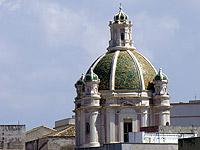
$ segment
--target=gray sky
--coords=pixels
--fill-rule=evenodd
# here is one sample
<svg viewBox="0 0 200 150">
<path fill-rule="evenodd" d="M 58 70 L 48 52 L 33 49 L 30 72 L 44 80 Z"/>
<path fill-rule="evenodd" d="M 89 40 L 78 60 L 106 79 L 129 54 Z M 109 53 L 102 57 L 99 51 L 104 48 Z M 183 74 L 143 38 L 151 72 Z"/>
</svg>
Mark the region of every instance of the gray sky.
<svg viewBox="0 0 200 150">
<path fill-rule="evenodd" d="M 169 89 L 172 102 L 193 100 L 195 96 L 200 99 L 200 62 L 200 0 L 170 0 L 166 1 L 154 0 L 149 1 L 145 0 L 75 0 L 0 0 L 0 98 L 1 102 L 0 109 L 0 124 L 15 124 L 19 121 L 23 124 L 30 128 L 40 125 L 45 125 L 53 127 L 54 121 L 71 116 L 74 105 L 75 90 L 74 84 L 81 74 L 85 72 L 94 60 L 100 55 L 106 52 L 109 38 L 109 30 L 108 23 L 118 11 L 119 3 L 122 2 L 124 10 L 133 22 L 133 38 L 138 51 L 145 55 L 153 63 L 156 68 L 162 67 L 164 72 L 169 78 Z"/>
</svg>

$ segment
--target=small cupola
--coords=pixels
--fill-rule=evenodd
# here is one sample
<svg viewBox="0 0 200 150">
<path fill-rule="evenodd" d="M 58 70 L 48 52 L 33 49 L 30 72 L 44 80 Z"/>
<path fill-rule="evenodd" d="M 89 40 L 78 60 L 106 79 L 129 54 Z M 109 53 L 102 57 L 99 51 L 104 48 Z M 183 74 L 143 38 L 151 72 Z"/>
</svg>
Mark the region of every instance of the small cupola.
<svg viewBox="0 0 200 150">
<path fill-rule="evenodd" d="M 87 73 L 84 80 L 85 82 L 85 95 L 90 96 L 88 95 L 92 96 L 97 95 L 95 96 L 99 97 L 98 87 L 99 87 L 100 80 L 98 76 L 94 73 L 92 68 L 91 67 L 88 73 Z"/>
<path fill-rule="evenodd" d="M 84 85 L 85 84 L 84 81 L 84 74 L 82 74 L 80 78 L 76 83 L 75 85 L 78 86 L 80 85 Z"/>
<path fill-rule="evenodd" d="M 163 80 L 168 80 L 167 76 L 162 72 L 162 68 L 160 68 L 158 73 L 155 77 L 154 80 L 158 81 L 158 80 L 162 81 Z"/>
<path fill-rule="evenodd" d="M 115 51 L 121 49 L 119 50 L 132 49 L 136 49 L 133 47 L 132 34 L 132 25 L 131 21 L 128 20 L 128 15 L 125 15 L 127 14 L 123 12 L 121 5 L 120 4 L 119 11 L 114 17 L 114 20 L 109 22 L 111 37 L 109 43 L 109 47 L 107 49 L 110 51 Z"/>
<path fill-rule="evenodd" d="M 99 81 L 99 79 L 97 75 L 93 72 L 92 68 L 91 67 L 89 73 L 86 74 L 85 78 L 85 82 L 98 81 Z"/>
<path fill-rule="evenodd" d="M 155 77 L 153 81 L 154 87 L 155 90 L 154 95 L 166 95 L 168 97 L 169 94 L 168 93 L 167 87 L 168 81 L 168 79 L 166 75 L 162 72 L 162 68 L 160 68 L 157 75 Z"/>
<path fill-rule="evenodd" d="M 77 94 L 77 98 L 81 98 L 83 95 L 84 90 L 85 86 L 84 78 L 84 74 L 82 74 L 82 75 L 78 81 L 77 81 L 75 85 Z"/>
</svg>

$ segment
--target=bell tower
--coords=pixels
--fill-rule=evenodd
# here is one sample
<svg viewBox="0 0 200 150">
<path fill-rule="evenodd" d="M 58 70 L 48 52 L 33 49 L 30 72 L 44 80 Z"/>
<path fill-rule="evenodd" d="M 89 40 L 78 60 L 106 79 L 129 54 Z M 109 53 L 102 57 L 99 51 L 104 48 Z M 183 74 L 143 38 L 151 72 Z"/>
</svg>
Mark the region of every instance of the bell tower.
<svg viewBox="0 0 200 150">
<path fill-rule="evenodd" d="M 110 21 L 109 23 L 111 38 L 109 42 L 109 47 L 107 48 L 110 52 L 110 50 L 134 49 L 136 49 L 133 47 L 132 34 L 132 25 L 131 21 L 128 20 L 128 16 L 122 11 L 122 7 L 120 3 L 119 11 L 114 17 L 114 21 Z"/>
</svg>

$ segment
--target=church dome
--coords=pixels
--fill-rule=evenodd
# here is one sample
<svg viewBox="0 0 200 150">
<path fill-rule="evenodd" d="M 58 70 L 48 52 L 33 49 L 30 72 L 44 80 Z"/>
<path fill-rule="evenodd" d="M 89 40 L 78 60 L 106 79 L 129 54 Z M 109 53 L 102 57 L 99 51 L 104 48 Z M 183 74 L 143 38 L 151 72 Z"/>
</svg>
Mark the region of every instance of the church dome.
<svg viewBox="0 0 200 150">
<path fill-rule="evenodd" d="M 88 71 L 88 73 L 91 68 L 93 71 L 99 78 L 100 79 L 99 90 L 133 90 L 135 91 L 148 90 L 151 85 L 151 84 L 157 73 L 154 67 L 153 66 L 145 57 L 135 50 L 117 50 L 115 51 L 109 51 L 105 54 L 99 57 L 92 65 Z"/>
<path fill-rule="evenodd" d="M 139 53 L 133 45 L 132 34 L 132 23 L 128 20 L 128 16 L 122 11 L 122 8 L 120 4 L 119 12 L 114 16 L 114 20 L 109 22 L 110 32 L 110 36 L 109 47 L 107 48 L 108 52 L 98 58 L 91 66 L 87 72 L 84 81 L 90 80 L 94 77 L 90 75 L 91 70 L 97 78 L 100 79 L 99 90 L 127 90 L 136 91 L 153 90 L 153 82 L 157 73 L 154 67 L 143 55 Z"/>
</svg>

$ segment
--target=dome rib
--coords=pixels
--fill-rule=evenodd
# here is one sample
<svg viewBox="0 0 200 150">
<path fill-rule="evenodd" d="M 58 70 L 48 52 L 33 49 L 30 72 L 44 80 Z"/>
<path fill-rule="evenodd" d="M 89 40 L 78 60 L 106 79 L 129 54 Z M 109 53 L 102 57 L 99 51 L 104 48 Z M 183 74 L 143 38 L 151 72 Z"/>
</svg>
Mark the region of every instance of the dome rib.
<svg viewBox="0 0 200 150">
<path fill-rule="evenodd" d="M 127 50 L 128 54 L 132 57 L 133 61 L 136 62 L 138 69 L 140 73 L 139 72 L 140 76 L 141 84 L 142 84 L 141 87 L 142 85 L 142 90 L 145 90 L 145 87 L 143 74 L 142 69 L 137 59 L 134 55 L 130 50 Z"/>
<path fill-rule="evenodd" d="M 117 61 L 120 51 L 115 51 L 115 53 L 112 60 L 112 65 L 110 77 L 110 90 L 115 90 L 115 75 L 117 63 Z"/>
</svg>

